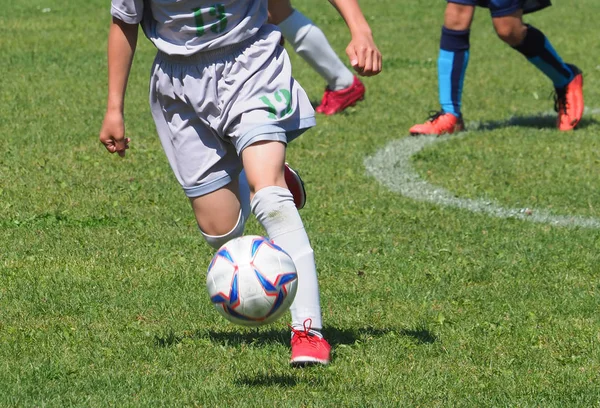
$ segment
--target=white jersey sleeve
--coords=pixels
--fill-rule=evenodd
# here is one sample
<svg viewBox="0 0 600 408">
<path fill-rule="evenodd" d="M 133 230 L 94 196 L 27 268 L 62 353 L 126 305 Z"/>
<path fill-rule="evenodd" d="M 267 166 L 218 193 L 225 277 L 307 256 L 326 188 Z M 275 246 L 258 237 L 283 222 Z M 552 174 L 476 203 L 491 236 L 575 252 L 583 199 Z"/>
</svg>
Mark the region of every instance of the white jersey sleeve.
<svg viewBox="0 0 600 408">
<path fill-rule="evenodd" d="M 133 24 L 141 23 L 145 34 L 161 52 L 171 55 L 190 55 L 201 52 L 239 43 L 251 37 L 267 22 L 267 0 L 180 0 L 176 1 L 154 0 L 112 0 L 111 14 L 125 22 Z"/>
<path fill-rule="evenodd" d="M 143 14 L 144 0 L 112 0 L 111 5 L 111 12 L 112 16 L 117 18 L 128 24 L 139 24 L 142 20 Z"/>
</svg>

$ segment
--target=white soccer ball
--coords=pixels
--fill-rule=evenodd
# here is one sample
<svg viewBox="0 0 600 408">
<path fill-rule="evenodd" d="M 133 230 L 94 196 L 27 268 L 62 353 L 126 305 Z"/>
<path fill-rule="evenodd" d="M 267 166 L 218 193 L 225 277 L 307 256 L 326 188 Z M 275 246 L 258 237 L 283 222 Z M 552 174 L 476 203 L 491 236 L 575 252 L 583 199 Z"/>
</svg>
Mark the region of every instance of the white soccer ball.
<svg viewBox="0 0 600 408">
<path fill-rule="evenodd" d="M 218 312 L 228 320 L 236 324 L 247 326 L 259 326 L 273 322 L 283 315 L 289 308 L 295 297 L 297 288 L 297 272 L 294 263 L 289 255 L 283 250 L 265 237 L 257 236 L 243 236 L 232 240 L 221 247 L 214 256 L 208 268 L 207 279 L 207 289 L 211 300 Z"/>
</svg>

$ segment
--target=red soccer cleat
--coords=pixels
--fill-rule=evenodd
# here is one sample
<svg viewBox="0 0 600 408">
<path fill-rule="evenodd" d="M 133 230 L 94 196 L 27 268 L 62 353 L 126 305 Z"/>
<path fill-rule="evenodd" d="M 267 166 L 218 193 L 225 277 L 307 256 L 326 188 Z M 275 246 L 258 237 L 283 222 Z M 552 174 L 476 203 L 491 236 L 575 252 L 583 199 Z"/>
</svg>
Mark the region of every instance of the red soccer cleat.
<svg viewBox="0 0 600 408">
<path fill-rule="evenodd" d="M 311 319 L 305 320 L 303 330 L 299 330 L 292 328 L 292 333 L 291 346 L 292 352 L 290 364 L 295 367 L 302 367 L 310 365 L 327 365 L 330 361 L 330 352 L 331 348 L 327 341 L 318 333 L 311 329 Z"/>
<path fill-rule="evenodd" d="M 338 113 L 351 106 L 355 105 L 358 101 L 363 100 L 366 91 L 364 86 L 357 76 L 354 76 L 354 81 L 349 87 L 336 91 L 326 88 L 320 105 L 315 108 L 316 112 L 325 114 L 326 115 L 331 115 Z"/>
<path fill-rule="evenodd" d="M 558 129 L 562 131 L 567 131 L 572 130 L 577 126 L 581 119 L 584 110 L 583 87 L 583 78 L 581 70 L 574 65 L 566 64 L 571 68 L 575 75 L 572 81 L 564 88 L 555 90 L 555 109 L 558 113 L 557 124 Z"/>
<path fill-rule="evenodd" d="M 303 208 L 306 202 L 306 193 L 303 181 L 302 180 L 297 171 L 291 168 L 288 163 L 284 163 L 284 173 L 285 181 L 289 189 L 292 194 L 296 208 L 299 210 Z"/>
<path fill-rule="evenodd" d="M 411 135 L 435 135 L 439 136 L 445 134 L 452 134 L 452 133 L 464 130 L 464 123 L 462 119 L 452 114 L 441 111 L 431 115 L 428 121 L 422 124 L 418 124 L 411 127 L 409 131 Z"/>
</svg>

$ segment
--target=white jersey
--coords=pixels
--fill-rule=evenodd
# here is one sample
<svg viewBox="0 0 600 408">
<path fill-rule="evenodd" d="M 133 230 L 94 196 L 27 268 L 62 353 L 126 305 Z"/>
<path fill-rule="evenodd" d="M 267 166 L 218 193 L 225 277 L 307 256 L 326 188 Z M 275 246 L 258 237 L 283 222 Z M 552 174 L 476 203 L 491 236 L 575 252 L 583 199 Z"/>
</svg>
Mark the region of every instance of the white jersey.
<svg viewBox="0 0 600 408">
<path fill-rule="evenodd" d="M 167 54 L 188 56 L 199 52 L 216 49 L 226 46 L 240 43 L 254 35 L 267 22 L 267 0 L 131 0 L 111 0 L 111 15 L 131 25 L 141 23 L 145 34 L 159 50 Z"/>
</svg>

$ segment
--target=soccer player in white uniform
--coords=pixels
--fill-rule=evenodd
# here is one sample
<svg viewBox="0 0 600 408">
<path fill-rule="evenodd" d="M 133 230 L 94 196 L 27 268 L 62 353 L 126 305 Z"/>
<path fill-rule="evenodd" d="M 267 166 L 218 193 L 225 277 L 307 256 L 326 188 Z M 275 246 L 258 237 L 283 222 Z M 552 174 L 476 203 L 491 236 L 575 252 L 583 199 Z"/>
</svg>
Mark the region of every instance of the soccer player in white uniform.
<svg viewBox="0 0 600 408">
<path fill-rule="evenodd" d="M 298 10 L 293 8 L 290 0 L 269 0 L 268 4 L 269 16 L 269 22 L 278 25 L 284 37 L 298 55 L 306 61 L 327 83 L 320 105 L 315 108 L 317 112 L 329 115 L 341 112 L 364 98 L 366 90 L 362 81 L 348 69 L 332 48 L 322 30 L 311 20 Z"/>
<path fill-rule="evenodd" d="M 330 346 L 320 333 L 322 326 L 319 289 L 313 251 L 285 177 L 285 151 L 287 143 L 315 124 L 314 111 L 304 91 L 292 77 L 289 59 L 285 50 L 280 44 L 281 34 L 276 26 L 267 24 L 267 0 L 183 0 L 175 1 L 153 0 L 112 0 L 111 12 L 113 17 L 108 37 L 108 95 L 107 108 L 99 138 L 109 152 L 124 156 L 131 140 L 125 136 L 123 113 L 124 97 L 137 40 L 139 24 L 157 49 L 150 81 L 150 106 L 159 137 L 174 174 L 190 201 L 201 232 L 210 246 L 217 248 L 231 239 L 242 235 L 246 219 L 252 211 L 271 239 L 292 257 L 298 270 L 299 283 L 292 309 L 291 365 L 326 364 L 330 361 Z M 374 75 L 381 69 L 381 57 L 371 37 L 369 27 L 355 0 L 331 0 L 354 33 L 348 48 L 354 68 L 362 75 Z M 249 191 L 245 190 L 243 180 L 247 180 Z M 246 177 L 238 177 L 243 168 Z"/>
</svg>

